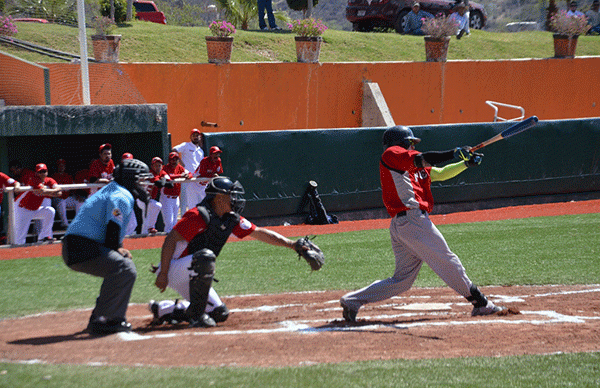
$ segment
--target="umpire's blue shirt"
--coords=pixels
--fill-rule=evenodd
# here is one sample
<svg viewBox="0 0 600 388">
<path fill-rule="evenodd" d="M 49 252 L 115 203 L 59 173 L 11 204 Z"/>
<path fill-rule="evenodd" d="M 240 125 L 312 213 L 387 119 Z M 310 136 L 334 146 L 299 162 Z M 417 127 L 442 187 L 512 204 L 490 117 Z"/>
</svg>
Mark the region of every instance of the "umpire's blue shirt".
<svg viewBox="0 0 600 388">
<path fill-rule="evenodd" d="M 131 193 L 126 189 L 113 181 L 108 184 L 88 198 L 82 206 L 66 231 L 65 235 L 75 235 L 85 237 L 101 244 L 105 241 L 107 226 L 109 221 L 113 221 L 120 226 L 120 244 L 123 241 L 127 231 L 127 226 L 133 213 L 134 199 Z"/>
</svg>

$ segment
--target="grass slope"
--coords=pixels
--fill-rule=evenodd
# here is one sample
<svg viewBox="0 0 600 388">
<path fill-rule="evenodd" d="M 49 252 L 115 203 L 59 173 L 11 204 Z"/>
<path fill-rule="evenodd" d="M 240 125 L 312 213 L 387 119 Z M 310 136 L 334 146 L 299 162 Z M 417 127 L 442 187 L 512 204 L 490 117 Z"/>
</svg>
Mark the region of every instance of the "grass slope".
<svg viewBox="0 0 600 388">
<path fill-rule="evenodd" d="M 239 368 L 231 367 L 163 368 L 56 365 L 29 365 L 0 362 L 0 386 L 39 387 L 136 387 L 143 386 L 178 387 L 200 386 L 223 387 L 527 387 L 600 386 L 600 353 L 569 354 L 491 358 L 474 358 L 376 361 L 283 368 Z M 600 276 L 599 256 L 600 214 L 534 218 L 439 226 L 450 246 L 461 258 L 470 277 L 480 285 L 515 284 L 574 284 L 597 283 Z M 327 255 L 327 264 L 321 271 L 313 273 L 291 251 L 254 241 L 245 241 L 227 244 L 219 257 L 216 276 L 221 280 L 216 286 L 221 295 L 312 290 L 337 290 L 354 289 L 390 275 L 394 269 L 388 230 L 372 230 L 318 236 L 317 242 Z M 59 257 L 0 261 L 0 285 L 5 303 L 0 304 L 0 317 L 4 318 L 40 312 L 93 306 L 100 284 L 100 280 L 68 270 Z M 150 299 L 176 297 L 172 290 L 161 295 L 153 285 L 154 278 L 147 269 L 151 263 L 158 263 L 159 249 L 133 251 L 138 274 L 131 303 L 145 303 Z M 439 278 L 425 265 L 414 286 L 444 286 Z"/>
<path fill-rule="evenodd" d="M 123 36 L 120 51 L 120 61 L 125 62 L 182 62 L 201 63 L 208 62 L 204 37 L 210 34 L 207 27 L 187 27 L 164 25 L 146 22 L 135 21 L 117 28 L 115 33 Z M 394 33 L 362 33 L 334 30 L 326 30 L 320 58 L 320 62 L 425 61 L 425 51 L 422 37 L 401 35 Z M 473 60 L 529 58 L 548 58 L 554 56 L 552 34 L 544 31 L 509 33 L 503 33 L 474 30 L 471 36 L 460 40 L 452 39 L 448 55 L 449 60 L 469 59 Z M 235 35 L 232 62 L 296 62 L 294 36 L 286 31 L 278 33 L 239 30 Z M 22 23 L 16 23 L 19 31 L 15 38 L 58 50 L 73 53 L 79 53 L 78 32 L 76 28 L 52 24 Z M 578 42 L 576 55 L 581 56 L 598 55 L 600 51 L 600 36 L 581 36 Z M 11 54 L 32 62 L 56 62 L 60 60 L 1 44 L 0 49 Z M 92 29 L 88 29 L 89 56 L 92 56 L 91 39 Z"/>
</svg>

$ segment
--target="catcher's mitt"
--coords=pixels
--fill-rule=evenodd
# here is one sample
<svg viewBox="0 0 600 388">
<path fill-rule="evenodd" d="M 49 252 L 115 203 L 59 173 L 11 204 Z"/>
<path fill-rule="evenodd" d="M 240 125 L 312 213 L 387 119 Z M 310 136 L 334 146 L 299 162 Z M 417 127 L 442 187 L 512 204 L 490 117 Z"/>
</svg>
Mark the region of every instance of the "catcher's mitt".
<svg viewBox="0 0 600 388">
<path fill-rule="evenodd" d="M 320 270 L 324 263 L 325 259 L 324 255 L 320 248 L 310 240 L 308 236 L 298 239 L 294 244 L 294 248 L 298 255 L 306 260 L 310 266 L 313 271 Z"/>
</svg>

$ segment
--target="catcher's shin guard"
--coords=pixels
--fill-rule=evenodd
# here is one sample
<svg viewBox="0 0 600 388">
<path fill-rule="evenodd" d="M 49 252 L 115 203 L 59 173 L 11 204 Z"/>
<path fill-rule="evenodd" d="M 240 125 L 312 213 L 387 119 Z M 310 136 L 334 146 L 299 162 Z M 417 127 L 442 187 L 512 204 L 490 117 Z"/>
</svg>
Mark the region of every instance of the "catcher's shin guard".
<svg viewBox="0 0 600 388">
<path fill-rule="evenodd" d="M 208 301 L 208 297 L 212 282 L 214 277 L 216 256 L 210 249 L 202 249 L 193 254 L 190 270 L 192 270 L 189 283 L 190 287 L 190 304 L 186 311 L 187 319 L 198 320 L 204 313 Z"/>
</svg>

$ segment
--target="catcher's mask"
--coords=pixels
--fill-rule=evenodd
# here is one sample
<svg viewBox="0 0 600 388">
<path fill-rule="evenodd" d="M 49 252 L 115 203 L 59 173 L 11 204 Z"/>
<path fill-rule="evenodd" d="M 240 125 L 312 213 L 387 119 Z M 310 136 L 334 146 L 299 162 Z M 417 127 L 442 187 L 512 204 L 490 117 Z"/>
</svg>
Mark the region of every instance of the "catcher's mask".
<svg viewBox="0 0 600 388">
<path fill-rule="evenodd" d="M 131 192 L 131 193 L 135 199 L 139 199 L 145 203 L 148 203 L 149 196 L 143 183 L 154 176 L 149 171 L 148 166 L 142 161 L 135 159 L 125 159 L 114 169 L 113 174 L 114 180 L 119 184 Z"/>
<path fill-rule="evenodd" d="M 240 214 L 243 210 L 246 201 L 241 197 L 245 192 L 243 187 L 238 181 L 232 182 L 229 177 L 221 176 L 211 178 L 205 190 L 206 196 L 206 200 L 210 201 L 218 194 L 224 194 L 229 195 L 231 203 L 232 209 L 234 212 Z"/>
<path fill-rule="evenodd" d="M 384 149 L 397 145 L 407 149 L 412 145 L 419 143 L 421 139 L 415 137 L 412 131 L 409 127 L 399 125 L 387 129 L 383 135 L 383 143 Z"/>
</svg>

